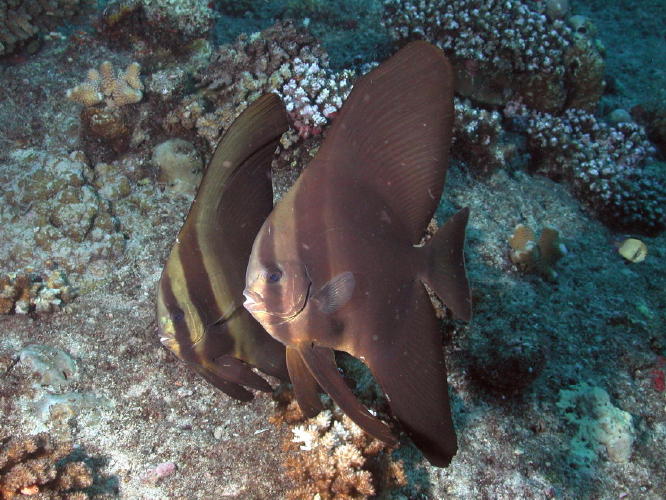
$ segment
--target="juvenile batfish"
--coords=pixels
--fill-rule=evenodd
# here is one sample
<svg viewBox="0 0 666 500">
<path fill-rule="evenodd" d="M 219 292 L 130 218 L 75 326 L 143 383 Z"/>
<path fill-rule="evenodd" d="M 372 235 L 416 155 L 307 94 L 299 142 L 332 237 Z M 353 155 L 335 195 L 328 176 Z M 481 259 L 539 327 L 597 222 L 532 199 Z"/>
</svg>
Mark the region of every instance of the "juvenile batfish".
<svg viewBox="0 0 666 500">
<path fill-rule="evenodd" d="M 243 291 L 246 267 L 254 238 L 272 208 L 272 189 L 270 175 L 270 164 L 279 139 L 288 126 L 286 112 L 279 98 L 271 93 L 258 99 L 237 118 L 221 140 L 207 169 L 189 213 L 168 258 L 159 283 L 157 297 L 157 322 L 161 342 L 206 379 L 228 395 L 241 400 L 250 400 L 253 394 L 241 386 L 264 391 L 271 391 L 269 384 L 252 370 L 253 366 L 270 375 L 287 379 L 284 346 L 268 335 L 243 307 Z"/>
<path fill-rule="evenodd" d="M 390 444 L 397 442 L 388 426 L 369 413 L 353 394 L 336 368 L 334 350 L 345 351 L 366 363 L 387 396 L 393 414 L 432 464 L 446 467 L 457 449 L 449 404 L 440 326 L 423 283 L 430 285 L 457 318 L 471 319 L 470 293 L 464 265 L 463 246 L 469 209 L 458 211 L 425 246 L 418 246 L 439 202 L 446 175 L 453 120 L 453 79 L 451 66 L 441 50 L 425 42 L 413 42 L 357 82 L 315 158 L 264 223 L 254 243 L 246 275 L 245 306 L 270 334 L 287 346 L 287 365 L 298 402 L 308 417 L 322 409 L 317 393 L 319 385 L 354 421 L 372 435 Z"/>
</svg>

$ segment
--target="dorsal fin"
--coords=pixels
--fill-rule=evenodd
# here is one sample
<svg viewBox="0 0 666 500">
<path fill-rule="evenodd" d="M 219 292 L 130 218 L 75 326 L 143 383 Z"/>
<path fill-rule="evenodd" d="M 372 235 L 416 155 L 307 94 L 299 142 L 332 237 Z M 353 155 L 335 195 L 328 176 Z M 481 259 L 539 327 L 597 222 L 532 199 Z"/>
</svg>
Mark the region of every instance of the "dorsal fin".
<svg viewBox="0 0 666 500">
<path fill-rule="evenodd" d="M 287 115 L 282 103 L 276 95 L 268 94 L 259 98 L 236 119 L 221 140 L 207 169 L 187 219 L 179 235 L 181 259 L 188 262 L 194 259 L 201 264 L 195 269 L 201 277 L 210 283 L 220 314 L 227 315 L 237 308 L 242 306 L 245 269 L 254 238 L 272 208 L 272 187 L 270 177 L 270 161 L 281 135 L 288 127 Z M 188 265 L 188 276 L 193 279 L 196 273 L 193 265 Z"/>
<path fill-rule="evenodd" d="M 399 219 L 412 244 L 418 243 L 439 202 L 445 179 L 453 122 L 453 73 L 449 62 L 442 51 L 429 43 L 418 41 L 408 45 L 376 69 L 358 80 L 330 130 L 313 164 L 323 164 L 333 172 L 358 179 L 378 193 Z"/>
<path fill-rule="evenodd" d="M 220 202 L 231 192 L 229 179 L 241 169 L 248 170 L 246 163 L 253 160 L 252 156 L 261 155 L 263 149 L 269 149 L 272 144 L 276 145 L 280 137 L 288 128 L 287 114 L 281 101 L 275 94 L 266 94 L 258 99 L 237 118 L 226 132 L 218 145 L 199 188 L 191 212 L 193 223 L 199 227 L 214 227 L 216 231 L 222 225 L 219 220 Z M 258 188 L 264 195 L 270 191 L 272 201 L 272 190 L 269 176 L 257 177 Z M 267 213 L 262 205 L 263 216 L 260 225 Z M 263 166 L 261 162 L 254 160 L 254 162 Z"/>
</svg>

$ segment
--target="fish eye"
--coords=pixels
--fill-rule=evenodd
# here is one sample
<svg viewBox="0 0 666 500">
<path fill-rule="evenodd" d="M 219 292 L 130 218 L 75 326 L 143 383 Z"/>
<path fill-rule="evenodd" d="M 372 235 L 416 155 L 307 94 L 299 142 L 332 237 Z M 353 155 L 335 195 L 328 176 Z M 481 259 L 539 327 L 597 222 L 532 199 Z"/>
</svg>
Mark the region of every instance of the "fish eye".
<svg viewBox="0 0 666 500">
<path fill-rule="evenodd" d="M 179 308 L 175 308 L 170 311 L 170 313 L 171 319 L 175 322 L 179 322 L 183 320 L 184 316 L 184 311 Z"/>
<path fill-rule="evenodd" d="M 279 282 L 282 277 L 282 273 L 280 270 L 276 269 L 271 269 L 273 270 L 268 270 L 264 273 L 264 277 L 267 282 L 270 283 L 275 283 Z"/>
</svg>

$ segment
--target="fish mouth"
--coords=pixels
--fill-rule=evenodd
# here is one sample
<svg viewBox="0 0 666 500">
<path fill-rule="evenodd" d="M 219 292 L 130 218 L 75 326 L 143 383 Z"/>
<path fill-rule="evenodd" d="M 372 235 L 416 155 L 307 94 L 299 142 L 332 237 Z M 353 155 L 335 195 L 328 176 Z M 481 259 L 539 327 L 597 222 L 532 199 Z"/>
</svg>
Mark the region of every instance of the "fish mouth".
<svg viewBox="0 0 666 500">
<path fill-rule="evenodd" d="M 308 303 L 312 283 L 309 282 L 302 304 L 297 310 L 292 313 L 282 313 L 282 314 L 267 310 L 260 295 L 255 292 L 246 289 L 243 293 L 245 297 L 244 306 L 252 315 L 261 316 L 264 323 L 275 325 L 280 325 L 292 321 L 304 310 Z"/>
</svg>

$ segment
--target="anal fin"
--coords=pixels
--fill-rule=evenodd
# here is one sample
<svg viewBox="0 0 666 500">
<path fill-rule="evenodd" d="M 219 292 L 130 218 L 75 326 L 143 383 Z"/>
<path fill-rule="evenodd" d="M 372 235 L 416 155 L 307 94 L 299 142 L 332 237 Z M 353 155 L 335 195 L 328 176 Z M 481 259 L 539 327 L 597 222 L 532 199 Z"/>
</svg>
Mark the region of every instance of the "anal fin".
<svg viewBox="0 0 666 500">
<path fill-rule="evenodd" d="M 319 347 L 312 345 L 306 345 L 297 347 L 298 352 L 301 356 L 303 361 L 318 383 L 327 394 L 334 400 L 347 416 L 369 434 L 391 446 L 397 444 L 397 440 L 387 425 L 372 415 L 358 400 L 351 390 L 346 384 L 342 376 L 338 371 L 335 360 L 333 349 Z"/>
<path fill-rule="evenodd" d="M 189 366 L 197 373 L 221 391 L 233 398 L 243 402 L 251 401 L 253 398 L 253 394 L 237 384 L 224 379 L 196 363 L 189 363 Z"/>
<path fill-rule="evenodd" d="M 406 432 L 433 465 L 441 467 L 447 466 L 457 451 L 457 442 L 452 420 L 447 387 L 447 375 L 442 345 L 440 325 L 434 313 L 425 288 L 416 281 L 410 295 L 405 298 L 400 323 L 393 325 L 395 329 L 391 342 L 383 342 L 380 349 L 373 345 L 365 349 L 364 355 L 369 368 L 387 396 L 392 413 L 401 423 Z"/>
<path fill-rule="evenodd" d="M 206 363 L 205 368 L 219 377 L 227 381 L 231 382 L 253 389 L 265 392 L 271 392 L 272 388 L 262 377 L 253 372 L 250 366 L 244 362 L 230 355 L 224 355 L 215 359 L 213 364 Z"/>
</svg>

